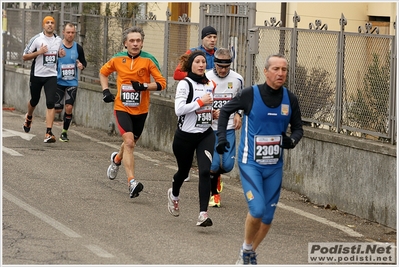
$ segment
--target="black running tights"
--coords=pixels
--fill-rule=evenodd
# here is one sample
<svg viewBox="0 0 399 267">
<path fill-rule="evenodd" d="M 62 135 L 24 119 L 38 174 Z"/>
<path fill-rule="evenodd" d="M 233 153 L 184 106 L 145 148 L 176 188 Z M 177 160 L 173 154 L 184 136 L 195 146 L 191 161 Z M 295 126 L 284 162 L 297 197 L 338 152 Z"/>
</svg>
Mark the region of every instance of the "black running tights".
<svg viewBox="0 0 399 267">
<path fill-rule="evenodd" d="M 208 211 L 208 206 L 210 194 L 210 169 L 212 161 L 212 157 L 214 148 L 215 138 L 212 128 L 210 128 L 203 133 L 190 133 L 184 132 L 179 129 L 176 130 L 173 142 L 173 152 L 177 160 L 178 170 L 173 177 L 172 190 L 173 195 L 179 196 L 181 187 L 184 183 L 184 179 L 188 177 L 194 156 L 194 151 L 196 153 L 199 175 L 199 188 L 198 186 L 199 196 L 200 211 Z"/>
</svg>

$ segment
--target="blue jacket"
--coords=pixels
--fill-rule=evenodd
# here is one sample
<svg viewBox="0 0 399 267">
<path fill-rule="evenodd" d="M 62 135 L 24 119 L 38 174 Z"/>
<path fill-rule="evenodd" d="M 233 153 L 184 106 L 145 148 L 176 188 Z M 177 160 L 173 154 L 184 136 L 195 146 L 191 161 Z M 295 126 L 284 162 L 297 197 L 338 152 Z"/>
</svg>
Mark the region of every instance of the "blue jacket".
<svg viewBox="0 0 399 267">
<path fill-rule="evenodd" d="M 207 71 L 214 68 L 214 53 L 213 54 L 209 54 L 209 53 L 201 44 L 200 46 L 193 48 L 189 49 L 192 51 L 197 50 L 201 50 L 205 53 L 206 57 L 207 65 L 206 64 L 207 68 L 206 69 Z M 214 48 L 214 52 L 218 49 L 216 48 Z"/>
</svg>

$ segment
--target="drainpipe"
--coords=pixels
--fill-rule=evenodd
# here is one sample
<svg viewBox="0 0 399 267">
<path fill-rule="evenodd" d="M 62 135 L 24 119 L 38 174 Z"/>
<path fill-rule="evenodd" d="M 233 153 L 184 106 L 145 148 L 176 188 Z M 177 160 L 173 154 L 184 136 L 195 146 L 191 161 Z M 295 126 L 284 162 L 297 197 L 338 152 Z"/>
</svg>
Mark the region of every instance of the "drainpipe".
<svg viewBox="0 0 399 267">
<path fill-rule="evenodd" d="M 287 4 L 286 2 L 282 2 L 281 5 L 280 15 L 281 27 L 286 27 L 286 18 L 287 8 Z"/>
<path fill-rule="evenodd" d="M 287 4 L 286 2 L 282 2 L 281 5 L 280 16 L 280 20 L 281 22 L 280 27 L 286 27 L 286 20 Z M 285 42 L 285 33 L 282 29 L 282 31 L 280 31 L 280 40 L 279 53 L 283 55 L 285 55 L 285 50 L 284 46 Z"/>
</svg>

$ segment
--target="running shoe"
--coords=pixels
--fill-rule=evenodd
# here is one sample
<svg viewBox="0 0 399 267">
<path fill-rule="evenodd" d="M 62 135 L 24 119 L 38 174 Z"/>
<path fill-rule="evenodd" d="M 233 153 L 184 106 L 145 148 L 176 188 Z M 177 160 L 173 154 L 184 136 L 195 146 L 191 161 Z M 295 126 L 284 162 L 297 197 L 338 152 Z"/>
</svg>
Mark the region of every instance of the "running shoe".
<svg viewBox="0 0 399 267">
<path fill-rule="evenodd" d="M 31 126 L 31 125 L 33 118 L 29 120 L 28 118 L 28 114 L 26 114 L 25 119 L 24 125 L 23 126 L 23 130 L 27 133 L 29 133 Z"/>
<path fill-rule="evenodd" d="M 55 137 L 52 133 L 48 134 L 50 133 L 46 133 L 45 136 L 44 143 L 55 143 L 56 141 L 56 139 Z"/>
<path fill-rule="evenodd" d="M 208 205 L 208 206 L 212 207 L 215 205 L 214 198 L 213 194 L 210 198 Z"/>
<path fill-rule="evenodd" d="M 67 134 L 68 133 L 64 132 L 62 133 L 61 134 L 61 135 L 59 139 L 60 141 L 64 142 L 68 142 L 69 140 L 67 136 Z"/>
<path fill-rule="evenodd" d="M 173 200 L 172 189 L 173 188 L 169 188 L 168 191 L 168 209 L 171 214 L 176 217 L 179 216 L 179 200 Z"/>
<path fill-rule="evenodd" d="M 219 207 L 221 206 L 220 201 L 220 194 L 216 194 L 212 196 L 211 195 L 210 200 L 208 205 L 212 207 Z"/>
<path fill-rule="evenodd" d="M 184 182 L 186 182 L 190 181 L 190 176 L 186 177 L 188 178 L 185 178 Z"/>
<path fill-rule="evenodd" d="M 257 257 L 256 253 L 252 250 L 245 250 L 241 247 L 239 255 L 239 259 L 237 260 L 236 265 L 257 265 Z"/>
<path fill-rule="evenodd" d="M 117 152 L 113 152 L 111 155 L 111 163 L 109 167 L 108 168 L 107 173 L 107 177 L 112 180 L 116 178 L 119 168 L 119 167 L 121 164 L 122 163 L 116 164 L 114 161 L 115 156 L 119 153 Z"/>
<path fill-rule="evenodd" d="M 221 175 L 219 175 L 217 179 L 218 179 L 217 182 L 217 189 L 218 193 L 221 193 L 223 189 L 223 181 L 221 179 Z"/>
<path fill-rule="evenodd" d="M 130 182 L 129 189 L 130 194 L 130 198 L 134 198 L 139 196 L 139 191 L 140 193 L 143 189 L 143 185 L 139 182 L 138 182 L 134 179 L 133 178 Z"/>
<path fill-rule="evenodd" d="M 196 224 L 198 226 L 206 227 L 208 226 L 212 226 L 213 224 L 212 220 L 209 218 L 207 212 L 202 212 L 204 213 L 200 213 L 200 216 L 199 214 L 198 220 Z"/>
</svg>

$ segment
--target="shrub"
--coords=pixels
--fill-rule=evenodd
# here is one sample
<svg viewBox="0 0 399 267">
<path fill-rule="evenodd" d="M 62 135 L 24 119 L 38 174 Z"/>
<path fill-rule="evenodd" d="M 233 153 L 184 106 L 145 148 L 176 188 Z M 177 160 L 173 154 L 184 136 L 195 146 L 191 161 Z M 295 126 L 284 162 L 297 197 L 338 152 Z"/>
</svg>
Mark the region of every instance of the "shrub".
<svg viewBox="0 0 399 267">
<path fill-rule="evenodd" d="M 329 117 L 333 116 L 331 113 L 331 109 L 333 105 L 333 100 L 332 98 L 335 92 L 335 88 L 330 78 L 331 75 L 326 69 L 313 67 L 309 72 L 304 66 L 297 65 L 295 72 L 295 94 L 297 95 L 301 110 L 302 116 L 304 118 L 327 121 Z"/>
<path fill-rule="evenodd" d="M 389 103 L 390 81 L 389 57 L 385 62 L 380 62 L 379 56 L 377 54 L 373 54 L 372 61 L 365 74 L 363 80 L 364 85 L 363 90 L 358 90 L 355 94 L 350 96 L 352 103 L 349 109 L 348 118 L 357 124 L 359 128 L 365 129 L 382 133 L 387 133 L 388 129 L 388 111 Z"/>
</svg>

